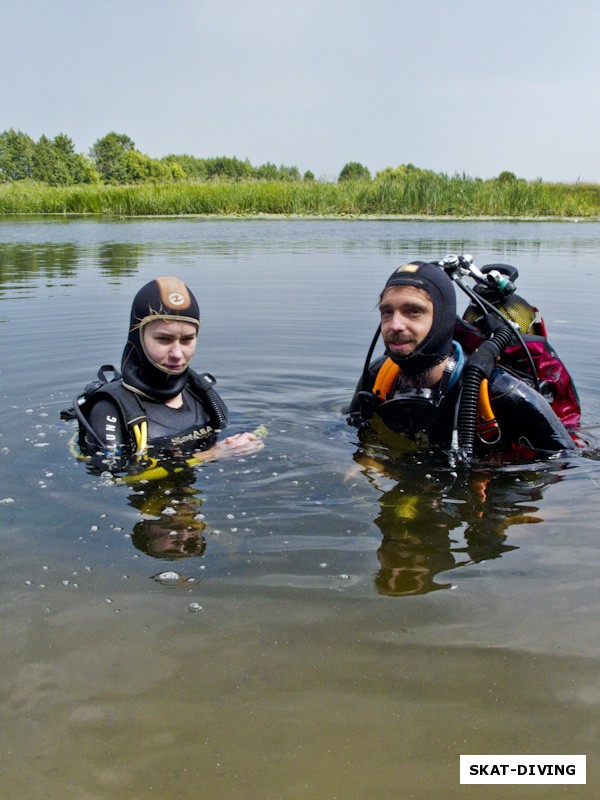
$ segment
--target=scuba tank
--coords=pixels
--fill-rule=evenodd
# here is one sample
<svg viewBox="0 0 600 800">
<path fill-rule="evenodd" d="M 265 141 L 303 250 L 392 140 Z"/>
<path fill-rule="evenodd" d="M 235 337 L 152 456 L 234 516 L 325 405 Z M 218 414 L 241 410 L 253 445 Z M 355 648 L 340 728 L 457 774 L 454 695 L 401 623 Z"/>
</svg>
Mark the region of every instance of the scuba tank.
<svg viewBox="0 0 600 800">
<path fill-rule="evenodd" d="M 567 428 L 575 428 L 580 424 L 581 412 L 580 403 L 576 388 L 566 367 L 548 340 L 547 328 L 538 308 L 516 294 L 515 287 L 518 272 L 515 267 L 504 264 L 490 264 L 481 268 L 481 274 L 487 278 L 485 283 L 477 282 L 470 296 L 471 301 L 461 318 L 457 318 L 455 337 L 467 354 L 473 353 L 490 335 L 490 313 L 497 321 L 509 321 L 512 335 L 499 354 L 499 363 L 504 369 L 533 386 L 550 404 L 556 415 Z"/>
<path fill-rule="evenodd" d="M 579 425 L 581 413 L 577 392 L 566 367 L 548 341 L 546 327 L 538 309 L 515 293 L 518 271 L 514 266 L 503 264 L 489 264 L 479 269 L 474 266 L 472 256 L 448 256 L 439 263 L 472 301 L 461 318 L 456 318 L 455 337 L 469 356 L 463 375 L 463 385 L 458 417 L 458 451 L 467 461 L 472 457 L 475 434 L 484 442 L 493 443 L 494 431 L 497 427 L 487 393 L 487 381 L 497 363 L 507 372 L 528 383 L 549 403 L 559 420 L 569 429 Z M 472 290 L 461 279 L 461 275 L 468 275 L 477 282 Z"/>
</svg>

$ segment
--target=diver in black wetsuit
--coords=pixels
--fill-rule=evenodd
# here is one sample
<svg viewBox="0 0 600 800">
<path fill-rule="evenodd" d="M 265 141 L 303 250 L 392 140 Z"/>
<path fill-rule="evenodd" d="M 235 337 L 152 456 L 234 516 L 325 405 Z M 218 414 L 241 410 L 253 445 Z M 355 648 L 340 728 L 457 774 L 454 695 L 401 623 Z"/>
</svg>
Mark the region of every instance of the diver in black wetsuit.
<svg viewBox="0 0 600 800">
<path fill-rule="evenodd" d="M 208 375 L 198 375 L 188 367 L 196 349 L 200 319 L 198 303 L 189 288 L 178 278 L 160 277 L 146 284 L 135 296 L 131 312 L 128 339 L 123 352 L 120 375 L 110 382 L 102 381 L 90 386 L 75 404 L 75 412 L 80 424 L 80 447 L 90 455 L 110 456 L 120 464 L 134 453 L 145 453 L 148 447 L 153 455 L 163 451 L 180 453 L 184 452 L 199 462 L 230 455 L 246 455 L 257 452 L 264 446 L 260 437 L 248 432 L 234 434 L 217 443 L 217 434 L 227 423 L 227 409 L 214 388 L 214 379 Z"/>
<path fill-rule="evenodd" d="M 396 446 L 441 447 L 450 451 L 455 436 L 465 360 L 462 348 L 453 338 L 456 321 L 456 297 L 452 281 L 440 266 L 417 261 L 398 268 L 389 278 L 380 297 L 381 333 L 385 346 L 385 354 L 371 363 L 363 374 L 347 412 L 351 423 L 360 428 L 362 438 Z M 489 378 L 489 396 L 496 424 L 494 440 L 476 440 L 476 452 L 480 454 L 494 448 L 516 448 L 525 453 L 551 453 L 575 448 L 573 440 L 544 397 L 534 389 L 494 363 Z"/>
</svg>

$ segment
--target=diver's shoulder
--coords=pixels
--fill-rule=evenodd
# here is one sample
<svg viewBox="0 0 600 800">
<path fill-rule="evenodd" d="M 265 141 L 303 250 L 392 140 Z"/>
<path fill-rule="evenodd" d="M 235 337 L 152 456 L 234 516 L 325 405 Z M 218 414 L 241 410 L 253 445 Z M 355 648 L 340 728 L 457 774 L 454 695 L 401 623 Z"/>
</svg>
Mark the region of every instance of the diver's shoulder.
<svg viewBox="0 0 600 800">
<path fill-rule="evenodd" d="M 374 381 L 383 366 L 388 360 L 389 357 L 385 354 L 383 354 L 373 360 L 369 365 L 368 372 L 369 377 Z"/>
</svg>

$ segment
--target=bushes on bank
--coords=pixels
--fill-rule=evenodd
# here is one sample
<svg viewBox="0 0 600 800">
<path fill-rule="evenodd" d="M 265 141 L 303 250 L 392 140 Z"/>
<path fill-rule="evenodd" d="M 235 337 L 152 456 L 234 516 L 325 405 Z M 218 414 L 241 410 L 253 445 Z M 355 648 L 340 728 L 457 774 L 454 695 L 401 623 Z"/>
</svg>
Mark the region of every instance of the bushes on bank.
<svg viewBox="0 0 600 800">
<path fill-rule="evenodd" d="M 224 157 L 200 159 L 190 155 L 171 155 L 156 160 L 140 152 L 128 135 L 111 132 L 95 142 L 88 156 L 75 153 L 72 141 L 63 133 L 51 139 L 43 135 L 37 142 L 22 132 L 11 129 L 0 134 L 0 213 L 76 213 L 132 215 L 212 214 L 389 215 L 486 216 L 572 216 L 591 217 L 600 215 L 600 186 L 591 184 L 554 184 L 519 179 L 513 172 L 503 171 L 495 179 L 485 180 L 464 175 L 446 175 L 407 164 L 383 169 L 372 178 L 368 168 L 358 162 L 347 162 L 335 183 L 319 180 L 308 170 L 301 176 L 297 168 L 268 162 L 255 168 L 248 160 Z"/>
</svg>

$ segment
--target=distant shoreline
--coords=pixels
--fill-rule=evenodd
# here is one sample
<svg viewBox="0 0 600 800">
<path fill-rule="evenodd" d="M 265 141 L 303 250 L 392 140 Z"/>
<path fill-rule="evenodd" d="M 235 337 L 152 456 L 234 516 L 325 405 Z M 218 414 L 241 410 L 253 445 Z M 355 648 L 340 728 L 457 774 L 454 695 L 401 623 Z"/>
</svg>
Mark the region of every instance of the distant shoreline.
<svg viewBox="0 0 600 800">
<path fill-rule="evenodd" d="M 96 218 L 100 220 L 119 219 L 207 219 L 271 221 L 275 220 L 282 221 L 298 220 L 309 221 L 373 221 L 392 222 L 396 221 L 433 222 L 527 222 L 595 223 L 600 222 L 600 216 L 569 216 L 547 215 L 543 216 L 475 215 L 386 214 L 321 214 L 255 213 L 224 213 L 150 214 L 119 214 L 107 212 L 46 212 L 32 211 L 8 212 L 0 211 L 0 219 L 21 217 L 26 218 L 38 217 L 51 218 Z"/>
</svg>

